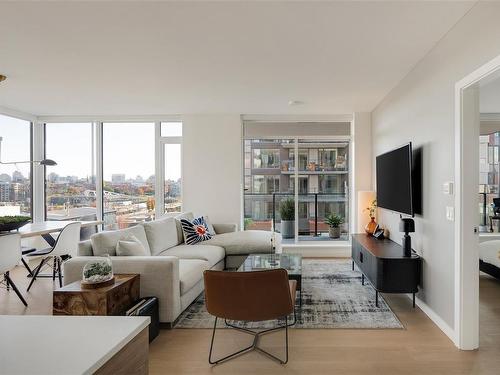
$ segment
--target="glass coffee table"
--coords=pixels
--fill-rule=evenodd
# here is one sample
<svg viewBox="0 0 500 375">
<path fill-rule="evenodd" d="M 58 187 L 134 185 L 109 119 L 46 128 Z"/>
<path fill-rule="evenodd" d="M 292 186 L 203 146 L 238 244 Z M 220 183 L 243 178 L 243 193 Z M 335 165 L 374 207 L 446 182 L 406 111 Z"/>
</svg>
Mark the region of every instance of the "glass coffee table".
<svg viewBox="0 0 500 375">
<path fill-rule="evenodd" d="M 299 302 L 302 306 L 302 256 L 298 254 L 252 254 L 247 257 L 242 265 L 238 268 L 238 272 L 263 270 L 267 269 L 284 268 L 288 273 L 289 280 L 296 280 L 297 284 L 297 291 L 299 291 Z"/>
</svg>

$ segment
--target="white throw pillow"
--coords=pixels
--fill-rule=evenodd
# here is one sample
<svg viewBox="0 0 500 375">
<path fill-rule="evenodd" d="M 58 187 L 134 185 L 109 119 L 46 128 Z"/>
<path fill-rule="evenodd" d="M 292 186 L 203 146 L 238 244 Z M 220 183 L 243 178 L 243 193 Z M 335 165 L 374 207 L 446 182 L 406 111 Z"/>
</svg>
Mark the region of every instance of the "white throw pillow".
<svg viewBox="0 0 500 375">
<path fill-rule="evenodd" d="M 170 248 L 182 243 L 182 239 L 179 241 L 178 237 L 176 220 L 172 217 L 169 217 L 149 222 L 141 223 L 144 228 L 150 248 L 151 255 L 157 255 Z"/>
<path fill-rule="evenodd" d="M 140 241 L 135 236 L 131 235 L 118 241 L 116 248 L 116 256 L 144 256 L 148 255 L 146 250 Z"/>
</svg>

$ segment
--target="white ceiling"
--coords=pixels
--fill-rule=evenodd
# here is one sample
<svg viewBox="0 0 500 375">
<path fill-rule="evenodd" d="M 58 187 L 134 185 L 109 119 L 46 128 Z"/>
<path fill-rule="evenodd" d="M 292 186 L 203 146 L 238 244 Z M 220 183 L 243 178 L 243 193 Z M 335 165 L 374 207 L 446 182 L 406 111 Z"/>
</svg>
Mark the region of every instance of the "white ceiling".
<svg viewBox="0 0 500 375">
<path fill-rule="evenodd" d="M 444 1 L 440 2 L 236 2 L 220 3 L 162 2 L 96 2 L 37 3 L 5 2 L 0 3 L 0 72 L 9 78 L 0 85 L 0 105 L 38 115 L 133 115 L 183 113 L 225 113 L 272 114 L 305 113 L 337 114 L 372 110 L 383 98 L 472 6 L 473 2 Z M 303 101 L 302 105 L 288 106 L 289 99 Z"/>
</svg>

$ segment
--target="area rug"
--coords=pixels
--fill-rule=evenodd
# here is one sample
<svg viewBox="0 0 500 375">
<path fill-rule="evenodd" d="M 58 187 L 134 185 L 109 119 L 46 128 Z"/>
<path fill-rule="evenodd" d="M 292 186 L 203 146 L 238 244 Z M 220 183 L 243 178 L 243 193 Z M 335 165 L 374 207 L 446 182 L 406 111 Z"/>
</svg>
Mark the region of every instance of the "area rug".
<svg viewBox="0 0 500 375">
<path fill-rule="evenodd" d="M 400 321 L 387 304 L 383 297 L 379 294 L 379 307 L 375 307 L 375 291 L 372 286 L 366 283 L 363 287 L 361 280 L 361 274 L 358 270 L 352 271 L 350 260 L 333 260 L 303 259 L 302 287 L 302 306 L 297 305 L 296 310 L 297 322 L 293 328 L 342 329 L 400 329 L 404 328 Z M 206 311 L 203 294 L 180 316 L 175 328 L 213 328 L 214 318 Z M 260 322 L 240 324 L 240 326 L 252 329 L 260 329 L 271 328 L 276 325 L 276 321 Z M 218 327 L 225 328 L 224 322 L 219 320 Z M 288 319 L 293 320 L 293 316 Z"/>
</svg>

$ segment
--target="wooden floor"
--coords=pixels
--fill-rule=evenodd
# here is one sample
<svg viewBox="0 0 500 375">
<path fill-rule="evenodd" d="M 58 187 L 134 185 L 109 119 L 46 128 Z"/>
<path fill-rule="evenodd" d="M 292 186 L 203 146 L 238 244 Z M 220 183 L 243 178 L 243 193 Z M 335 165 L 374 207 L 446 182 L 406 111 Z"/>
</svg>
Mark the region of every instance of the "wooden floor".
<svg viewBox="0 0 500 375">
<path fill-rule="evenodd" d="M 500 374 L 500 281 L 481 275 L 480 288 L 481 348 L 477 351 L 467 352 L 459 351 L 445 335 L 418 308 L 412 310 L 410 300 L 403 296 L 384 296 L 405 326 L 404 330 L 307 329 L 290 329 L 290 359 L 288 365 L 282 366 L 255 352 L 243 356 L 215 367 L 210 366 L 207 360 L 211 331 L 200 329 L 184 329 L 162 330 L 160 336 L 150 345 L 150 374 L 256 374 L 260 375 L 273 374 L 420 374 Z M 30 291 L 26 293 L 27 281 L 24 269 L 18 268 L 11 274 L 30 304 L 25 309 L 13 292 L 8 293 L 0 288 L 0 314 L 51 314 L 51 295 L 53 284 L 51 279 L 38 279 Z M 250 337 L 230 330 L 220 330 L 216 339 L 219 355 L 249 344 Z M 261 342 L 263 347 L 279 355 L 283 338 L 282 333 L 274 333 Z"/>
</svg>

